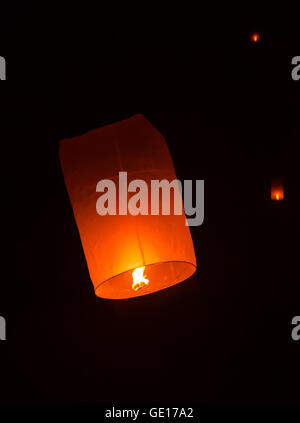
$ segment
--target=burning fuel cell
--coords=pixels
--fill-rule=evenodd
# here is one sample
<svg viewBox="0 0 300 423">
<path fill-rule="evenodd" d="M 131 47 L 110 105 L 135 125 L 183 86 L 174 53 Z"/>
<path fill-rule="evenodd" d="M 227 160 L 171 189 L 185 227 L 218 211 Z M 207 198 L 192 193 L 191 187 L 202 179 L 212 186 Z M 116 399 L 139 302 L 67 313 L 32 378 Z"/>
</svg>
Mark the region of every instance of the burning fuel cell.
<svg viewBox="0 0 300 423">
<path fill-rule="evenodd" d="M 132 276 L 133 279 L 132 288 L 135 291 L 137 291 L 142 288 L 149 284 L 149 280 L 145 278 L 147 277 L 144 273 L 145 266 L 143 267 L 137 268 L 133 271 Z"/>
</svg>

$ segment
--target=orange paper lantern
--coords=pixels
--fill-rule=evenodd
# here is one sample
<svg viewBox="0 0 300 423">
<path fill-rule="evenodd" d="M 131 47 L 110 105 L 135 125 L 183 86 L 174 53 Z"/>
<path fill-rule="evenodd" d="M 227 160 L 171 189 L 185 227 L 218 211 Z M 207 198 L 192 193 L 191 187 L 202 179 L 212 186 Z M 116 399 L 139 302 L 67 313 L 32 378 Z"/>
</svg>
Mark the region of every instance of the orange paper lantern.
<svg viewBox="0 0 300 423">
<path fill-rule="evenodd" d="M 257 43 L 259 41 L 260 37 L 258 33 L 257 32 L 253 32 L 255 33 L 252 33 L 250 37 L 252 42 L 255 43 Z"/>
<path fill-rule="evenodd" d="M 166 180 L 170 182 L 177 179 L 168 147 L 162 135 L 140 114 L 131 118 L 87 133 L 71 139 L 65 139 L 60 142 L 60 159 L 64 177 L 78 228 L 90 275 L 97 296 L 114 299 L 130 298 L 151 293 L 181 282 L 191 276 L 196 271 L 196 262 L 193 243 L 184 213 L 177 215 L 172 212 L 168 215 L 139 214 L 133 215 L 128 213 L 128 204 L 125 198 L 126 194 L 123 188 L 119 186 L 119 172 L 127 172 L 128 183 L 137 179 L 145 181 L 150 188 L 152 180 Z M 96 205 L 100 194 L 96 190 L 99 180 L 112 180 L 116 187 L 116 214 L 98 215 Z M 131 195 L 127 193 L 129 201 Z"/>
<path fill-rule="evenodd" d="M 271 199 L 275 201 L 279 201 L 284 199 L 284 188 L 283 183 L 281 179 L 276 179 L 272 181 L 271 190 Z"/>
</svg>

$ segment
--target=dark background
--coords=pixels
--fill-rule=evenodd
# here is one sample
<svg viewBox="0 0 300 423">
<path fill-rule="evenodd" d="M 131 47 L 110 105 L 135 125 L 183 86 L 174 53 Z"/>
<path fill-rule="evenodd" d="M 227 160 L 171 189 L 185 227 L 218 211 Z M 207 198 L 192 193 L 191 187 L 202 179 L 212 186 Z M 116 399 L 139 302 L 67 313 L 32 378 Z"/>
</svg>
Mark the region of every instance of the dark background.
<svg viewBox="0 0 300 423">
<path fill-rule="evenodd" d="M 9 219 L 3 221 L 4 232 L 14 241 L 12 265 L 6 262 L 1 280 L 0 313 L 7 321 L 7 341 L 0 344 L 1 373 L 0 402 L 184 401 L 205 402 L 287 402 L 299 400 L 299 344 L 291 339 L 291 319 L 299 313 L 299 154 L 300 130 L 299 83 L 291 79 L 291 58 L 299 54 L 299 24 L 296 10 L 271 9 L 266 13 L 252 5 L 240 10 L 198 8 L 167 2 L 160 6 L 132 1 L 119 4 L 88 6 L 43 4 L 11 5 L 2 19 L 0 53 L 7 61 L 7 82 L 0 87 L 6 114 L 2 114 L 2 126 L 9 124 L 2 145 L 11 149 L 2 151 L 3 191 L 7 188 L 10 207 L 2 206 Z M 99 299 L 94 294 L 58 160 L 59 139 L 74 136 L 130 116 L 141 112 L 166 137 L 179 179 L 205 179 L 205 221 L 201 227 L 191 228 L 198 264 L 197 272 L 192 278 L 167 290 L 136 299 L 117 301 Z M 284 178 L 286 199 L 282 202 L 270 202 L 270 180 L 278 176 Z M 260 43 L 252 44 L 249 36 L 254 30 L 260 33 Z"/>
</svg>

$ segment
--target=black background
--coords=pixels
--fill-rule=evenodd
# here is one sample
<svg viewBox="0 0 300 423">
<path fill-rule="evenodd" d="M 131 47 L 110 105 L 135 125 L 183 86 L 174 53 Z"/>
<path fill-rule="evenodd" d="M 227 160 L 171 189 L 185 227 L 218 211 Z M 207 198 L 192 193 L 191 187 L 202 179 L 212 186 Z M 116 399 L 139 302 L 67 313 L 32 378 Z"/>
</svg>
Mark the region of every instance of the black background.
<svg viewBox="0 0 300 423">
<path fill-rule="evenodd" d="M 6 115 L 2 114 L 2 127 L 8 123 L 2 142 L 10 151 L 2 150 L 3 190 L 8 191 L 7 203 L 13 208 L 2 207 L 9 217 L 3 221 L 4 233 L 8 232 L 7 250 L 13 251 L 13 263 L 6 262 L 1 280 L 0 313 L 7 321 L 7 341 L 0 344 L 1 374 L 0 400 L 6 402 L 190 401 L 199 402 L 286 402 L 299 400 L 299 345 L 291 337 L 291 319 L 299 313 L 299 152 L 300 132 L 299 82 L 291 79 L 291 58 L 299 54 L 299 24 L 295 10 L 272 9 L 265 13 L 257 6 L 250 5 L 239 11 L 202 8 L 165 2 L 161 5 L 134 1 L 118 4 L 91 6 L 42 4 L 21 6 L 11 5 L 1 24 L 1 55 L 7 59 L 7 82 L 1 88 Z M 192 278 L 167 290 L 136 299 L 117 301 L 99 299 L 94 294 L 58 160 L 59 139 L 74 136 L 141 112 L 166 137 L 179 179 L 205 179 L 205 221 L 201 227 L 191 228 L 198 264 L 197 272 Z M 287 196 L 283 202 L 270 202 L 270 180 L 278 176 L 284 179 Z M 254 30 L 260 33 L 260 43 L 252 44 L 249 36 Z M 9 247 L 13 237 L 17 247 Z"/>
</svg>

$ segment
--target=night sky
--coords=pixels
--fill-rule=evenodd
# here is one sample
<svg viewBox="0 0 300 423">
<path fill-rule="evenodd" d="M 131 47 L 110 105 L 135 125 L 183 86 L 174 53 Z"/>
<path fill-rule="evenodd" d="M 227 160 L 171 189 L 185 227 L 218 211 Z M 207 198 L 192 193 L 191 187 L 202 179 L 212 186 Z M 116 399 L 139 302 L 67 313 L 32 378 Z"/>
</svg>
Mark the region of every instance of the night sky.
<svg viewBox="0 0 300 423">
<path fill-rule="evenodd" d="M 1 377 L 0 402 L 38 402 L 189 401 L 203 403 L 226 402 L 299 402 L 299 342 L 291 340 L 292 318 L 300 314 L 299 258 L 300 174 L 300 82 L 291 78 L 291 59 L 300 54 L 299 18 L 294 10 L 270 10 L 266 13 L 252 5 L 242 11 L 181 7 L 165 1 L 164 6 L 132 1 L 119 6 L 56 6 L 52 3 L 24 5 L 19 9 L 10 6 L 1 29 L 0 53 L 7 61 L 7 82 L 0 87 L 6 110 L 1 119 L 9 128 L 3 135 L 2 180 L 10 207 L 2 206 L 8 218 L 3 221 L 4 232 L 8 234 L 9 258 L 0 282 L 0 314 L 7 320 L 7 340 L 0 343 Z M 95 297 L 59 162 L 58 149 L 59 139 L 72 137 L 131 116 L 140 112 L 164 135 L 173 159 L 178 179 L 205 179 L 205 218 L 202 226 L 191 228 L 198 265 L 196 273 L 189 279 L 164 291 L 131 300 L 106 300 Z M 270 181 L 280 176 L 285 182 L 285 201 L 270 201 Z M 251 42 L 250 36 L 255 30 L 261 35 L 258 43 Z"/>
</svg>

